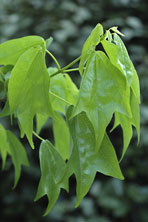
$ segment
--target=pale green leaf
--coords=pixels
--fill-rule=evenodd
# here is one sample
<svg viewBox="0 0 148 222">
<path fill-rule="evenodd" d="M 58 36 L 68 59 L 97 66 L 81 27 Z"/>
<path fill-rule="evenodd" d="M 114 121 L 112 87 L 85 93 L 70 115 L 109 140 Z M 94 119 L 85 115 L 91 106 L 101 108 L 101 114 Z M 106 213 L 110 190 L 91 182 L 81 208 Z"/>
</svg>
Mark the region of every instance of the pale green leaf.
<svg viewBox="0 0 148 222">
<path fill-rule="evenodd" d="M 9 147 L 9 154 L 11 155 L 13 164 L 15 169 L 15 177 L 14 184 L 13 188 L 15 188 L 20 177 L 21 171 L 21 165 L 28 166 L 29 166 L 29 162 L 24 148 L 20 141 L 17 138 L 11 131 L 7 131 L 7 135 Z"/>
<path fill-rule="evenodd" d="M 45 43 L 44 39 L 42 37 L 36 36 L 27 36 L 25 37 L 24 37 L 7 41 L 5 42 L 0 45 L 0 64 L 3 65 L 15 65 L 18 59 L 25 51 L 31 47 L 33 47 L 39 45 L 43 47 L 44 47 Z"/>
<path fill-rule="evenodd" d="M 17 63 L 12 71 L 10 81 L 9 79 L 8 92 L 10 110 L 11 116 L 15 112 L 23 130 L 27 137 L 32 147 L 33 147 L 32 137 L 33 123 L 33 118 L 35 115 L 37 113 L 53 115 L 52 110 L 49 99 L 49 76 L 46 67 L 44 59 L 44 53 L 40 46 L 36 46 L 29 49 L 18 59 Z"/>
<path fill-rule="evenodd" d="M 50 97 L 53 109 L 57 111 L 61 112 L 65 114 L 66 109 L 69 105 L 74 104 L 76 103 L 78 96 L 79 91 L 76 86 L 71 79 L 68 74 L 59 74 L 51 78 L 50 85 L 50 91 L 55 94 L 50 94 Z M 58 97 L 54 96 L 57 95 Z M 63 99 L 60 99 L 61 97 Z M 60 98 L 58 98 L 59 96 Z"/>
<path fill-rule="evenodd" d="M 112 35 L 109 30 L 106 30 L 105 35 L 104 33 L 103 39 L 107 40 L 107 38 L 109 42 L 112 42 Z"/>
<path fill-rule="evenodd" d="M 53 41 L 53 39 L 54 38 L 50 37 L 46 40 L 46 48 L 50 48 L 49 47 Z"/>
<path fill-rule="evenodd" d="M 59 114 L 57 113 L 56 117 L 58 117 L 54 120 L 53 121 L 53 130 L 55 146 L 56 148 L 59 152 L 63 158 L 64 160 L 69 158 L 69 154 L 70 140 L 70 136 L 68 127 L 66 122 L 63 117 Z"/>
<path fill-rule="evenodd" d="M 96 148 L 98 149 L 101 143 L 105 133 L 106 128 L 110 121 L 114 112 L 117 111 L 131 117 L 130 102 L 130 92 L 127 81 L 124 75 L 112 64 L 104 53 L 99 51 L 92 54 L 88 61 L 86 69 L 81 82 L 80 89 L 79 97 L 76 105 L 73 111 L 72 117 L 83 111 L 85 111 L 88 117 L 92 123 L 94 128 L 97 142 Z"/>
<path fill-rule="evenodd" d="M 95 51 L 95 47 L 99 44 L 101 36 L 103 35 L 103 28 L 101 24 L 97 24 L 95 28 L 92 31 L 90 35 L 86 41 L 85 42 L 82 49 L 81 58 L 79 66 L 79 69 L 81 76 L 83 72 L 84 63 L 85 64 L 88 58 L 93 51 Z"/>
<path fill-rule="evenodd" d="M 91 123 L 84 112 L 79 114 L 75 117 L 69 121 L 69 126 L 73 141 L 73 146 L 72 153 L 68 162 L 68 175 L 70 176 L 74 173 L 76 177 L 77 184 L 76 191 L 77 195 L 77 199 L 76 206 L 78 206 L 83 198 L 88 192 L 97 172 L 100 172 L 106 175 L 118 178 L 123 180 L 123 175 L 122 175 L 114 149 L 106 133 L 101 144 L 99 151 L 96 152 L 95 149 L 96 143 L 94 131 Z M 66 114 L 69 115 L 71 114 Z"/>
<path fill-rule="evenodd" d="M 49 202 L 46 211 L 44 215 L 47 215 L 54 205 L 60 193 L 60 189 L 63 188 L 67 190 L 68 190 L 68 182 L 67 178 L 64 177 L 66 170 L 66 165 L 64 161 L 58 152 L 52 144 L 48 141 L 44 141 L 41 143 L 40 150 L 40 160 L 41 176 L 38 188 L 37 195 L 36 193 L 35 201 L 42 197 L 42 196 L 47 195 L 48 197 Z"/>
<path fill-rule="evenodd" d="M 48 114 L 38 114 L 40 113 L 36 114 L 36 130 L 37 134 L 39 134 L 42 128 L 46 122 L 48 120 L 49 116 Z"/>
</svg>

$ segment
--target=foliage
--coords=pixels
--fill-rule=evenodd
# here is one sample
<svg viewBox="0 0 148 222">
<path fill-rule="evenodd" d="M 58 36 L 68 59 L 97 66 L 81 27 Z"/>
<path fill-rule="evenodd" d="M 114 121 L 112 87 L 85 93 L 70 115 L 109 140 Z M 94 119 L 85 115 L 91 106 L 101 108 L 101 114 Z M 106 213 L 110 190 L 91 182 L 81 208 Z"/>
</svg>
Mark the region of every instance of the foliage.
<svg viewBox="0 0 148 222">
<path fill-rule="evenodd" d="M 17 120 L 22 137 L 26 136 L 32 148 L 34 148 L 32 136 L 34 135 L 42 141 L 40 147 L 40 160 L 41 176 L 35 201 L 47 194 L 49 202 L 45 214 L 48 214 L 51 209 L 54 205 L 62 188 L 68 191 L 68 179 L 74 173 L 76 177 L 77 185 L 76 189 L 77 197 L 76 207 L 78 206 L 83 198 L 89 190 L 97 172 L 123 180 L 123 177 L 114 148 L 107 134 L 106 129 L 115 113 L 115 122 L 113 128 L 114 130 L 119 124 L 122 126 L 124 139 L 123 152 L 121 158 L 123 158 L 132 136 L 132 126 L 135 126 L 139 139 L 140 129 L 139 105 L 140 101 L 139 82 L 136 71 L 129 57 L 125 47 L 119 35 L 121 34 L 115 26 L 104 33 L 102 25 L 98 24 L 92 32 L 84 44 L 81 56 L 76 59 L 68 65 L 62 68 L 57 60 L 46 47 L 51 43 L 51 38 L 46 41 L 42 38 L 38 36 L 29 36 L 8 41 L 0 45 L 0 63 L 2 66 L 0 69 L 1 81 L 4 87 L 1 90 L 1 94 L 5 94 L 4 100 L 6 100 L 4 109 L 0 115 L 2 117 L 10 115 L 13 124 L 13 115 Z M 20 175 L 20 164 L 28 165 L 28 161 L 21 144 L 12 133 L 6 131 L 1 124 L 2 138 L 0 142 L 0 150 L 4 168 L 7 154 L 11 155 L 15 168 L 16 175 L 14 184 L 16 185 Z M 53 118 L 53 130 L 55 141 L 54 147 L 49 141 L 42 138 L 33 130 L 33 120 L 36 116 L 37 128 L 38 133 L 48 118 Z M 81 85 L 79 90 L 66 73 L 77 71 L 82 75 Z M 51 67 L 47 68 L 45 62 L 45 53 L 52 57 L 56 64 L 58 69 Z M 105 53 L 95 48 L 101 43 L 104 48 Z M 70 69 L 69 68 L 80 60 L 79 68 Z M 60 132 L 64 130 L 63 143 L 59 142 L 61 139 Z M 129 132 L 125 133 L 128 125 Z M 19 155 L 16 151 L 17 146 L 19 151 Z"/>
</svg>

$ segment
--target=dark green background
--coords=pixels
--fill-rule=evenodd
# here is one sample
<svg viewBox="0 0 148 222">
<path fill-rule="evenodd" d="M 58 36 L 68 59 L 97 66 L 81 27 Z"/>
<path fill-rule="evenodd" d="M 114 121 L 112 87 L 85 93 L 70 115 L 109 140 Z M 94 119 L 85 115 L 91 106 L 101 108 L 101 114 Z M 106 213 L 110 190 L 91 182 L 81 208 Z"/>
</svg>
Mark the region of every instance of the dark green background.
<svg viewBox="0 0 148 222">
<path fill-rule="evenodd" d="M 35 195 L 40 175 L 38 153 L 39 141 L 35 139 L 36 150 L 32 151 L 25 139 L 23 141 L 25 144 L 31 166 L 30 168 L 23 168 L 23 172 L 16 189 L 12 191 L 13 179 L 13 167 L 11 163 L 11 159 L 8 158 L 5 171 L 0 171 L 0 222 L 38 222 L 42 221 L 47 222 L 142 222 L 148 222 L 148 162 L 147 158 L 148 150 L 148 11 L 148 1 L 144 0 L 12 0 L 0 0 L 0 43 L 9 39 L 29 35 L 39 35 L 45 38 L 53 35 L 54 41 L 50 49 L 59 60 L 61 65 L 65 65 L 69 62 L 78 57 L 81 51 L 82 45 L 94 26 L 99 22 L 106 28 L 113 26 L 119 26 L 119 29 L 125 34 L 124 41 L 134 64 L 138 72 L 141 88 L 141 140 L 138 148 L 136 144 L 136 135 L 134 130 L 134 137 L 124 159 L 121 164 L 125 180 L 121 181 L 98 174 L 90 191 L 83 201 L 78 209 L 74 209 L 75 197 L 75 180 L 73 176 L 70 180 L 70 194 L 63 191 L 56 205 L 52 211 L 47 217 L 43 218 L 42 215 L 47 204 L 47 199 L 44 197 L 36 203 L 33 202 Z M 121 130 L 119 127 L 111 136 L 113 142 L 120 153 L 122 144 Z M 52 139 L 51 122 L 48 121 L 41 133 L 44 138 Z M 18 129 L 15 123 L 13 129 L 9 123 L 9 119 L 0 120 L 6 128 L 11 128 L 18 136 Z M 72 73 L 71 76 L 77 84 L 79 80 L 77 73 Z M 47 60 L 48 65 L 54 65 L 50 59 Z"/>
</svg>

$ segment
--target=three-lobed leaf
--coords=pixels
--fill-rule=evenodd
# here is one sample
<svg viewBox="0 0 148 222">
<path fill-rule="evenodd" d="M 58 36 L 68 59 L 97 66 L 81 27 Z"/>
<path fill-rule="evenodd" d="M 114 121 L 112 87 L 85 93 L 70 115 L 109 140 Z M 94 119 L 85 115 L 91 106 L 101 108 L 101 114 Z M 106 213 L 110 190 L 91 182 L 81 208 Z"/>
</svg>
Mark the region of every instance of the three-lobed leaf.
<svg viewBox="0 0 148 222">
<path fill-rule="evenodd" d="M 41 176 L 35 201 L 47 194 L 49 202 L 46 210 L 45 215 L 52 209 L 60 193 L 61 187 L 68 191 L 68 180 L 71 175 L 75 174 L 77 185 L 76 189 L 77 197 L 76 207 L 78 206 L 83 198 L 88 192 L 97 172 L 120 179 L 124 179 L 119 166 L 115 150 L 106 132 L 107 125 L 109 124 L 114 114 L 115 118 L 113 129 L 121 125 L 123 132 L 123 150 L 121 158 L 122 159 L 126 151 L 132 137 L 132 125 L 136 128 L 138 136 L 138 142 L 140 137 L 140 117 L 139 112 L 140 94 L 138 77 L 124 44 L 118 35 L 122 35 L 116 27 L 112 27 L 103 34 L 103 29 L 101 24 L 97 24 L 83 46 L 80 60 L 79 69 L 81 75 L 83 74 L 79 91 L 68 74 L 63 73 L 69 65 L 62 69 L 58 66 L 59 69 L 51 67 L 47 69 L 45 62 L 45 49 L 52 43 L 52 37 L 44 41 L 40 36 L 30 36 L 8 41 L 0 45 L 0 65 L 4 65 L 0 69 L 0 97 L 7 101 L 0 115 L 0 117 L 10 116 L 14 115 L 17 118 L 22 138 L 25 133 L 31 146 L 34 147 L 32 139 L 32 133 L 42 140 L 40 148 L 40 158 Z M 2 165 L 4 169 L 7 154 L 11 155 L 15 170 L 15 175 L 14 188 L 20 176 L 21 169 L 21 165 L 29 165 L 28 160 L 24 149 L 22 145 L 15 135 L 5 129 L 0 124 L 0 153 L 2 157 Z M 53 118 L 53 123 L 54 146 L 48 141 L 38 136 L 33 131 L 33 120 L 36 116 L 36 130 L 38 134 L 48 118 Z M 101 42 L 107 55 L 100 51 L 96 51 L 96 46 Z M 56 62 L 56 60 L 50 52 L 49 54 Z M 78 69 L 70 70 L 68 71 L 73 71 Z"/>
<path fill-rule="evenodd" d="M 45 64 L 44 57 L 44 53 L 40 46 L 36 46 L 29 49 L 18 59 L 17 63 L 13 69 L 11 75 L 9 82 L 8 89 L 8 93 L 10 109 L 11 114 L 15 113 L 19 121 L 23 131 L 26 135 L 32 147 L 34 147 L 32 140 L 33 122 L 33 118 L 36 113 L 47 114 L 53 116 L 51 105 L 49 99 L 49 76 Z"/>
<path fill-rule="evenodd" d="M 90 35 L 86 41 L 85 42 L 82 49 L 81 57 L 79 67 L 80 74 L 82 75 L 83 71 L 83 68 L 91 53 L 95 51 L 95 47 L 99 44 L 101 37 L 103 34 L 103 28 L 101 24 L 97 24 L 95 28 L 92 31 Z"/>
<path fill-rule="evenodd" d="M 41 143 L 39 157 L 40 155 L 40 160 L 41 176 L 35 200 L 36 201 L 43 196 L 46 195 L 48 196 L 49 203 L 46 210 L 45 214 L 46 216 L 54 205 L 60 193 L 60 189 L 63 188 L 67 190 L 68 192 L 68 180 L 65 176 L 66 170 L 66 165 L 63 158 L 60 155 L 53 145 L 48 141 L 44 141 Z"/>
<path fill-rule="evenodd" d="M 73 144 L 72 152 L 67 166 L 68 170 L 68 175 L 70 176 L 74 173 L 76 177 L 77 185 L 76 191 L 77 193 L 77 199 L 76 206 L 78 206 L 83 198 L 88 192 L 97 172 L 100 172 L 106 175 L 118 178 L 123 179 L 122 173 L 121 173 L 118 161 L 113 147 L 106 133 L 105 134 L 100 147 L 99 151 L 96 152 L 95 148 L 96 144 L 95 136 L 93 127 L 90 121 L 84 112 L 82 112 L 69 121 L 70 132 L 72 136 Z M 69 111 L 68 116 L 70 115 L 70 109 Z"/>
<path fill-rule="evenodd" d="M 100 51 L 92 53 L 87 63 L 86 69 L 81 82 L 80 89 L 78 100 L 74 108 L 71 118 L 83 111 L 85 111 L 88 117 L 92 123 L 95 131 L 96 140 L 97 140 L 96 148 L 99 149 L 101 143 L 105 133 L 106 128 L 110 121 L 114 112 L 117 111 L 128 116 L 131 116 L 130 102 L 129 97 L 130 99 L 130 91 L 125 76 L 112 64 L 104 53 Z"/>
</svg>

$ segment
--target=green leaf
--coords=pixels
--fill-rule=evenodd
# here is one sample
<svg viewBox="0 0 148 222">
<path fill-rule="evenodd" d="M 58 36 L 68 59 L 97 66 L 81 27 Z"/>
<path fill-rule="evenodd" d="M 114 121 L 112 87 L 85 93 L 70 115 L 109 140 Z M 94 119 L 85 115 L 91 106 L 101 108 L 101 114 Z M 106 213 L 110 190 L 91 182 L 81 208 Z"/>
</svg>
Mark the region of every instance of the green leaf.
<svg viewBox="0 0 148 222">
<path fill-rule="evenodd" d="M 140 139 L 140 118 L 139 105 L 137 100 L 134 94 L 131 89 L 130 101 L 131 105 L 132 117 L 130 118 L 122 114 L 121 113 L 115 112 L 115 120 L 114 125 L 111 131 L 115 129 L 118 125 L 121 125 L 123 132 L 123 148 L 122 155 L 120 161 L 122 160 L 128 147 L 132 137 L 132 125 L 136 128 L 138 137 L 138 143 Z"/>
<path fill-rule="evenodd" d="M 57 149 L 63 158 L 64 160 L 69 158 L 69 154 L 70 140 L 70 136 L 68 127 L 66 122 L 63 117 L 59 114 L 57 113 L 56 117 L 58 117 L 54 120 L 53 121 L 53 126 L 54 140 L 56 149 Z"/>
<path fill-rule="evenodd" d="M 36 116 L 36 130 L 37 134 L 39 134 L 42 128 L 46 122 L 49 117 L 49 115 L 47 114 L 41 114 L 37 113 Z"/>
<path fill-rule="evenodd" d="M 44 216 L 47 215 L 54 205 L 60 193 L 60 189 L 63 188 L 67 190 L 68 190 L 68 182 L 67 178 L 64 177 L 66 170 L 66 165 L 64 161 L 58 152 L 52 144 L 48 141 L 44 141 L 41 143 L 40 150 L 40 162 L 41 174 L 41 178 L 39 183 L 38 190 L 36 195 L 35 200 L 36 201 L 40 198 L 45 195 L 49 196 L 48 197 L 49 202 L 45 213 Z"/>
<path fill-rule="evenodd" d="M 103 39 L 106 39 L 104 40 L 108 39 L 109 42 L 112 42 L 112 35 L 109 30 L 106 30 L 105 35 L 104 33 Z M 101 42 L 102 42 L 102 41 L 101 40 Z"/>
<path fill-rule="evenodd" d="M 9 145 L 7 141 L 7 135 L 6 131 L 2 125 L 0 123 L 0 152 L 2 159 L 2 167 L 4 170 L 6 160 L 7 154 L 9 150 Z"/>
<path fill-rule="evenodd" d="M 2 162 L 3 162 L 2 166 L 4 169 L 5 165 L 6 158 L 8 154 L 11 156 L 12 160 L 15 170 L 15 175 L 14 184 L 13 188 L 15 188 L 20 177 L 21 171 L 21 165 L 23 165 L 28 166 L 29 164 L 25 150 L 22 144 L 21 143 L 13 133 L 4 129 L 4 128 L 0 123 L 0 153 L 2 157 Z"/>
<path fill-rule="evenodd" d="M 15 179 L 13 188 L 15 188 L 20 177 L 21 171 L 21 165 L 28 166 L 29 166 L 29 162 L 24 148 L 20 141 L 17 138 L 11 131 L 7 131 L 7 135 L 9 147 L 9 154 L 11 155 L 13 163 L 15 170 Z"/>
<path fill-rule="evenodd" d="M 117 111 L 128 116 L 131 116 L 130 103 L 130 92 L 127 81 L 124 75 L 112 64 L 104 53 L 99 51 L 92 54 L 87 63 L 87 66 L 81 82 L 79 97 L 76 105 L 73 111 L 71 118 L 84 110 L 92 123 L 94 128 L 97 142 L 96 145 L 96 149 L 98 149 L 101 143 L 105 133 L 106 128 L 110 121 L 114 112 Z"/>
<path fill-rule="evenodd" d="M 79 205 L 82 199 L 88 192 L 97 172 L 100 172 L 106 175 L 118 178 L 123 180 L 123 178 L 114 149 L 107 135 L 105 133 L 100 149 L 96 153 L 95 149 L 96 143 L 94 131 L 91 123 L 84 112 L 82 112 L 75 117 L 69 121 L 69 126 L 73 141 L 73 146 L 72 153 L 68 162 L 68 176 L 70 176 L 74 173 L 76 177 L 77 185 L 76 189 L 77 197 L 76 207 Z M 66 115 L 70 116 L 70 112 Z"/>
<path fill-rule="evenodd" d="M 120 113 L 116 112 L 115 115 L 115 121 L 113 129 L 117 127 L 120 124 L 122 128 L 123 134 L 123 148 L 122 155 L 120 159 L 120 161 L 122 160 L 128 147 L 132 137 L 132 126 L 130 120 L 131 119 L 126 116 Z"/>
<path fill-rule="evenodd" d="M 128 53 L 124 44 L 120 38 L 117 34 L 114 34 L 114 43 L 116 44 L 110 43 L 111 42 L 105 40 L 101 41 L 102 44 L 105 50 L 111 61 L 126 77 L 128 81 L 129 85 L 133 90 L 133 91 L 139 102 L 140 104 L 140 93 L 138 76 L 132 62 L 129 57 Z"/>
<path fill-rule="evenodd" d="M 138 144 L 140 140 L 140 111 L 139 104 L 135 95 L 131 89 L 131 97 L 130 99 L 131 103 L 130 101 L 131 105 L 132 117 L 131 121 L 132 125 L 136 128 L 138 140 Z"/>
<path fill-rule="evenodd" d="M 51 78 L 50 85 L 50 91 L 55 94 L 50 94 L 50 97 L 53 109 L 54 110 L 61 112 L 64 114 L 65 114 L 66 108 L 71 104 L 75 104 L 77 100 L 79 91 L 76 86 L 71 79 L 68 74 L 59 74 Z M 58 97 L 54 96 L 57 95 Z M 61 97 L 63 99 L 60 99 Z M 59 96 L 60 98 L 58 98 Z"/>
<path fill-rule="evenodd" d="M 10 110 L 11 116 L 15 112 L 16 115 L 24 132 L 26 135 L 31 146 L 34 147 L 32 140 L 33 118 L 36 113 L 47 114 L 53 117 L 53 114 L 49 99 L 49 76 L 46 67 L 44 59 L 44 52 L 40 46 L 36 46 L 29 49 L 18 59 L 17 63 L 12 71 L 10 81 L 9 79 L 8 92 Z"/>
<path fill-rule="evenodd" d="M 31 47 L 33 47 L 39 45 L 43 47 L 44 47 L 45 43 L 44 39 L 42 37 L 36 36 L 27 36 L 25 37 L 24 37 L 7 41 L 1 44 L 0 47 L 0 64 L 3 65 L 15 65 L 19 57 L 27 50 Z"/>
<path fill-rule="evenodd" d="M 103 36 L 103 28 L 101 24 L 97 24 L 95 28 L 92 31 L 90 35 L 86 41 L 85 42 L 82 49 L 81 58 L 79 66 L 79 69 L 81 76 L 83 72 L 83 69 L 84 65 L 92 52 L 95 51 L 95 47 L 99 44 L 101 36 L 102 34 Z"/>
</svg>

